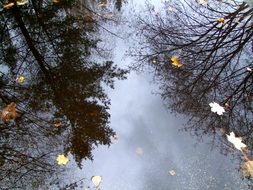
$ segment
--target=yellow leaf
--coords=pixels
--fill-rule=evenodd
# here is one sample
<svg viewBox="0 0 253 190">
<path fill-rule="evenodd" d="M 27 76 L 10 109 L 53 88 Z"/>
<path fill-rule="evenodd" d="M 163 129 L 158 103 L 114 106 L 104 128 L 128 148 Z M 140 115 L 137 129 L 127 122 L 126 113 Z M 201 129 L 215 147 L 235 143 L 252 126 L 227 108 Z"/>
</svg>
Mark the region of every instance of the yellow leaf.
<svg viewBox="0 0 253 190">
<path fill-rule="evenodd" d="M 17 77 L 16 81 L 19 83 L 23 83 L 25 81 L 25 77 L 21 75 L 22 76 Z"/>
<path fill-rule="evenodd" d="M 13 7 L 14 5 L 14 3 L 10 2 L 12 3 L 8 3 L 3 6 L 4 9 L 9 9 Z"/>
<path fill-rule="evenodd" d="M 60 155 L 58 155 L 57 160 L 58 165 L 66 165 L 69 160 L 69 159 L 62 154 Z"/>
<path fill-rule="evenodd" d="M 225 19 L 223 18 L 219 18 L 218 17 L 217 22 L 223 24 L 225 23 Z"/>
<path fill-rule="evenodd" d="M 253 161 L 249 160 L 249 161 L 244 162 L 241 167 L 243 175 L 246 177 L 253 177 Z"/>
<path fill-rule="evenodd" d="M 178 67 L 178 68 L 182 66 L 182 64 L 178 57 L 177 56 L 173 56 L 171 57 L 172 65 L 177 67 Z"/>
<path fill-rule="evenodd" d="M 13 102 L 10 103 L 10 104 L 5 107 L 1 113 L 1 118 L 3 122 L 8 122 L 12 119 L 16 119 L 18 116 L 16 109 L 16 104 Z"/>
<path fill-rule="evenodd" d="M 23 5 L 28 4 L 28 0 L 18 0 L 16 1 L 18 6 L 19 6 Z"/>
<path fill-rule="evenodd" d="M 60 2 L 60 0 L 52 0 L 52 2 L 56 4 Z"/>
<path fill-rule="evenodd" d="M 96 188 L 98 188 L 100 186 L 102 179 L 102 177 L 100 176 L 92 176 L 92 178 L 91 179 Z"/>
</svg>

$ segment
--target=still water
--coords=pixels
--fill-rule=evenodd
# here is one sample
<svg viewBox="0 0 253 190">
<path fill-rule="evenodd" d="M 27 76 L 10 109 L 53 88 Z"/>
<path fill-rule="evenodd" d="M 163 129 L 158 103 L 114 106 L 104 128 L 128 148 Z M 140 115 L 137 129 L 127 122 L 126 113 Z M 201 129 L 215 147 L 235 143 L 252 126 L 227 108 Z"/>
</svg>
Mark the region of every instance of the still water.
<svg viewBox="0 0 253 190">
<path fill-rule="evenodd" d="M 135 27 L 133 15 L 138 14 L 144 14 L 145 1 L 132 2 L 116 1 L 109 2 L 105 1 L 82 3 L 81 14 L 86 14 L 86 21 L 84 27 L 74 19 L 80 15 L 75 5 L 72 9 L 72 13 L 68 15 L 68 1 L 54 2 L 45 1 L 45 5 L 39 5 L 35 3 L 28 5 L 14 5 L 10 8 L 2 9 L 4 21 L 8 23 L 8 29 L 2 27 L 5 32 L 12 35 L 2 35 L 4 42 L 2 49 L 5 56 L 1 60 L 6 64 L 1 66 L 1 106 L 2 114 L 0 143 L 1 147 L 0 184 L 0 189 L 83 189 L 120 190 L 209 190 L 247 190 L 251 182 L 243 177 L 241 167 L 243 155 L 232 148 L 225 152 L 221 145 L 224 141 L 224 135 L 220 132 L 198 135 L 192 130 L 184 130 L 188 126 L 187 121 L 191 118 L 186 114 L 180 114 L 169 108 L 159 92 L 161 88 L 155 76 L 157 70 L 151 67 L 140 70 L 127 69 L 138 63 L 135 58 L 127 53 L 135 42 L 131 37 Z M 60 165 L 56 158 L 61 154 L 68 158 L 67 164 Z M 101 184 L 96 188 L 91 176 L 102 176 Z M 157 13 L 161 8 L 161 1 L 151 1 Z M 101 14 L 104 14 L 115 22 L 100 20 Z M 38 19 L 32 18 L 33 13 L 26 10 L 34 10 Z M 95 18 L 99 20 L 98 25 L 92 24 Z M 91 14 L 87 10 L 92 9 L 96 12 Z M 16 21 L 20 28 L 15 28 Z M 117 18 L 110 18 L 113 14 Z"/>
</svg>

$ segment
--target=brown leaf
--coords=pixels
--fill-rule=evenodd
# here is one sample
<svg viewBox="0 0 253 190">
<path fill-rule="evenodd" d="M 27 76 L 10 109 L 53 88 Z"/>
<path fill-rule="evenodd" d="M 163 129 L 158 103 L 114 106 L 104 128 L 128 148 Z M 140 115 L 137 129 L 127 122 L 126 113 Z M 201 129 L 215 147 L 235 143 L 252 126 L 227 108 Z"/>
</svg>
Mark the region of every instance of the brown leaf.
<svg viewBox="0 0 253 190">
<path fill-rule="evenodd" d="M 18 114 L 16 110 L 16 104 L 13 102 L 12 102 L 4 108 L 1 113 L 1 117 L 2 121 L 6 123 L 10 121 L 12 119 L 16 119 L 18 116 Z"/>
<path fill-rule="evenodd" d="M 250 161 L 247 161 L 243 163 L 241 168 L 242 170 L 243 175 L 246 177 L 253 177 L 253 161 L 249 160 Z"/>
</svg>

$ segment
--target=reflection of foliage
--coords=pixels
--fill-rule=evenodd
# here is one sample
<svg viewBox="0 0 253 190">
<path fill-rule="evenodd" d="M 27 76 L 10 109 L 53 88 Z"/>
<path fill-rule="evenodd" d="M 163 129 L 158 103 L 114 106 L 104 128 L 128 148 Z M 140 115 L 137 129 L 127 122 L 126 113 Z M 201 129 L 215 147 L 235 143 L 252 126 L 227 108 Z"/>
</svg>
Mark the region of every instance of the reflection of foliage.
<svg viewBox="0 0 253 190">
<path fill-rule="evenodd" d="M 171 108 L 178 112 L 193 116 L 190 121 L 193 125 L 192 129 L 197 133 L 201 131 L 206 134 L 221 128 L 224 132 L 234 131 L 245 139 L 248 145 L 252 141 L 253 87 L 253 73 L 245 68 L 252 68 L 252 52 L 253 30 L 252 20 L 253 14 L 253 9 L 249 7 L 244 3 L 237 3 L 236 1 L 226 2 L 216 1 L 208 2 L 208 7 L 199 5 L 196 1 L 171 1 L 164 4 L 165 11 L 158 12 L 150 5 L 147 6 L 147 11 L 149 15 L 149 19 L 140 17 L 137 21 L 139 44 L 131 53 L 138 56 L 139 67 L 155 57 L 158 60 L 156 64 L 151 64 L 157 74 L 157 78 L 161 83 L 162 97 L 168 101 Z M 210 110 L 209 103 L 214 101 L 225 107 L 226 112 L 222 117 L 213 114 Z M 184 65 L 179 68 L 175 68 L 170 63 L 171 56 L 177 56 Z M 221 23 L 221 18 L 225 21 Z"/>
<path fill-rule="evenodd" d="M 56 166 L 56 155 L 71 152 L 80 167 L 83 159 L 92 159 L 92 148 L 99 145 L 110 145 L 110 139 L 115 133 L 109 126 L 109 115 L 108 111 L 110 102 L 103 87 L 108 86 L 112 88 L 115 78 L 124 79 L 127 72 L 117 68 L 110 60 L 103 63 L 90 61 L 94 51 L 98 51 L 99 37 L 95 35 L 98 30 L 95 20 L 86 27 L 86 23 L 79 22 L 83 19 L 75 16 L 70 11 L 78 5 L 78 1 L 64 0 L 54 3 L 50 1 L 31 1 L 25 6 L 13 6 L 7 10 L 3 10 L 0 20 L 1 44 L 0 50 L 1 54 L 1 67 L 0 90 L 1 110 L 6 111 L 9 105 L 15 105 L 15 116 L 5 119 L 0 124 L 0 171 L 1 175 L 0 180 L 1 186 L 6 189 L 15 188 L 37 188 L 46 183 L 46 178 L 59 170 Z M 22 76 L 26 79 L 20 82 L 18 76 Z M 92 11 L 91 16 L 96 13 Z"/>
</svg>

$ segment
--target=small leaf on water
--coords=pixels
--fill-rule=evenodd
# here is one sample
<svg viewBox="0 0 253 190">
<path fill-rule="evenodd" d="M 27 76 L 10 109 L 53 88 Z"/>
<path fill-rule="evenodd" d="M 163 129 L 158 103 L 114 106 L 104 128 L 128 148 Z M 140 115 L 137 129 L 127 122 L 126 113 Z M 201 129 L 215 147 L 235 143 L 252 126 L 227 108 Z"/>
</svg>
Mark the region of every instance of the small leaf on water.
<svg viewBox="0 0 253 190">
<path fill-rule="evenodd" d="M 61 154 L 57 156 L 57 161 L 58 165 L 66 165 L 69 160 L 69 159 L 62 154 Z"/>
<path fill-rule="evenodd" d="M 235 136 L 234 132 L 230 132 L 230 134 L 228 135 L 226 135 L 229 142 L 231 142 L 235 147 L 237 149 L 241 151 L 242 151 L 242 148 L 246 148 L 246 145 L 240 141 L 242 141 L 242 138 L 238 137 L 235 137 Z"/>
<path fill-rule="evenodd" d="M 176 56 L 172 56 L 171 58 L 171 62 L 173 66 L 178 67 L 178 68 L 182 66 L 182 64 L 178 57 Z"/>
<path fill-rule="evenodd" d="M 223 18 L 219 18 L 218 17 L 217 22 L 223 24 L 225 23 L 225 19 Z"/>
<path fill-rule="evenodd" d="M 59 128 L 62 126 L 62 122 L 59 120 L 55 120 L 53 124 L 54 127 Z"/>
<path fill-rule="evenodd" d="M 21 83 L 23 83 L 25 81 L 25 77 L 21 75 L 17 77 L 16 82 Z"/>
<path fill-rule="evenodd" d="M 142 155 L 143 153 L 143 149 L 141 147 L 137 147 L 135 151 L 137 155 Z"/>
<path fill-rule="evenodd" d="M 246 70 L 250 72 L 252 72 L 252 69 L 249 67 L 247 67 Z"/>
<path fill-rule="evenodd" d="M 218 114 L 218 115 L 222 115 L 225 111 L 225 109 L 217 103 L 216 102 L 212 102 L 208 105 L 211 107 L 211 111 Z"/>
<path fill-rule="evenodd" d="M 208 0 L 197 0 L 197 1 L 200 5 L 207 6 L 208 2 Z"/>
<path fill-rule="evenodd" d="M 16 110 L 16 104 L 13 102 L 10 103 L 10 104 L 5 107 L 2 111 L 0 115 L 1 115 L 1 118 L 3 122 L 8 122 L 12 119 L 16 119 L 18 116 L 18 114 Z"/>
<path fill-rule="evenodd" d="M 16 1 L 18 6 L 21 6 L 29 3 L 29 1 L 27 0 L 18 0 Z"/>
<path fill-rule="evenodd" d="M 100 176 L 93 176 L 92 175 L 91 180 L 97 189 L 100 185 L 102 180 L 102 177 Z"/>
<path fill-rule="evenodd" d="M 6 4 L 2 7 L 5 9 L 9 9 L 13 7 L 14 5 L 15 4 L 11 2 Z"/>
<path fill-rule="evenodd" d="M 241 167 L 243 175 L 246 177 L 253 177 L 253 161 L 249 160 L 249 161 L 244 162 Z"/>
<path fill-rule="evenodd" d="M 56 4 L 60 2 L 60 0 L 52 0 L 52 2 Z"/>
<path fill-rule="evenodd" d="M 111 139 L 112 143 L 117 143 L 118 141 L 118 136 L 116 134 L 112 136 Z"/>
<path fill-rule="evenodd" d="M 171 176 L 175 176 L 176 174 L 177 173 L 173 170 L 170 170 L 169 172 Z"/>
</svg>

